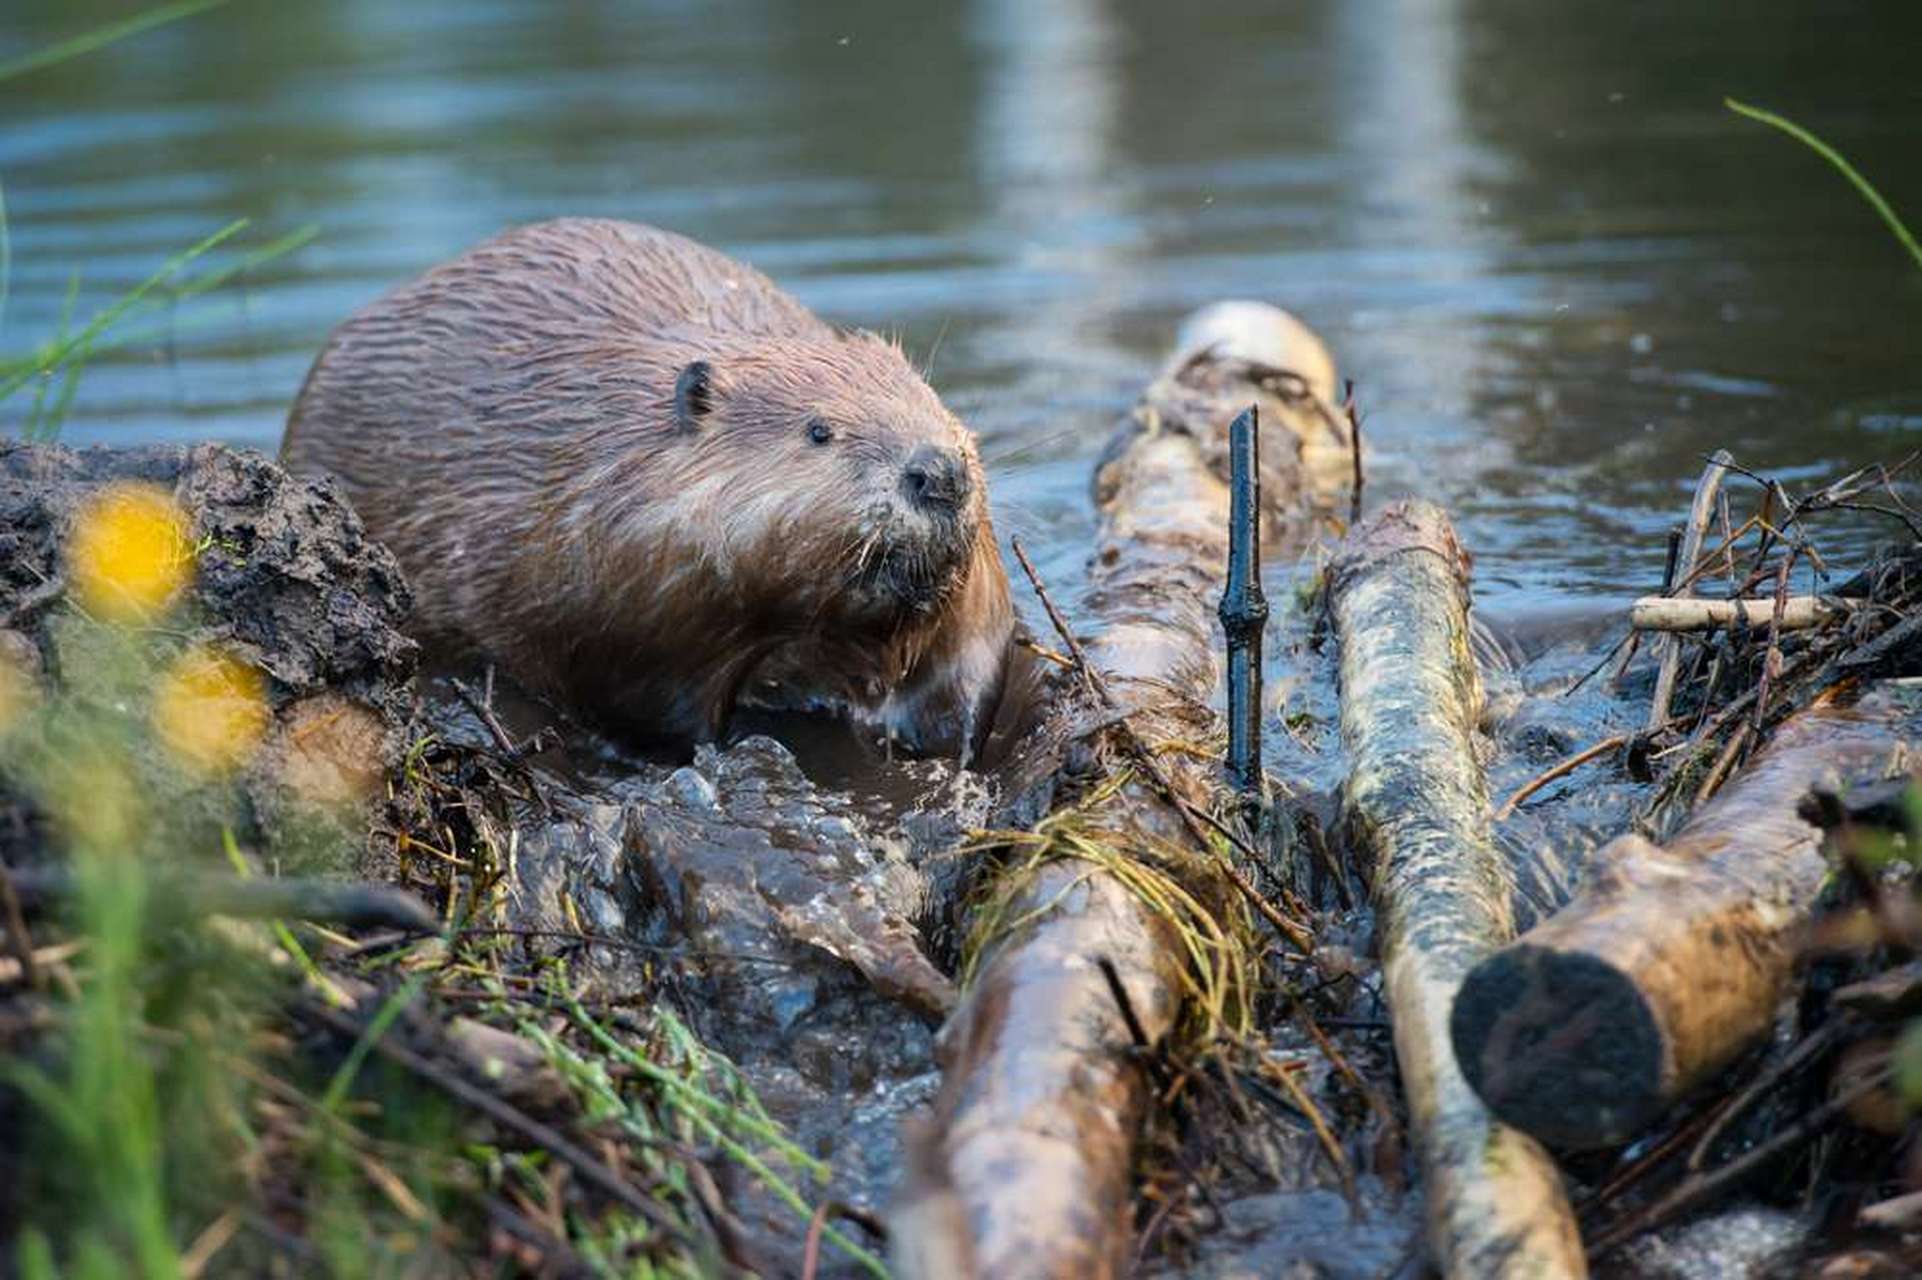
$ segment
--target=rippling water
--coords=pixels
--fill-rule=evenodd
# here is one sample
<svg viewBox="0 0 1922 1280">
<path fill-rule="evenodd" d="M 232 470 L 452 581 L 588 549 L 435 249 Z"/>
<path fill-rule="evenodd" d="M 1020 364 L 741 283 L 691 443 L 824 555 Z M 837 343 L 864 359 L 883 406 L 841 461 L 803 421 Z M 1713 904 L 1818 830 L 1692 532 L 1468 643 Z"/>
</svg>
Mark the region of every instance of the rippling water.
<svg viewBox="0 0 1922 1280">
<path fill-rule="evenodd" d="M 1663 531 L 1678 518 L 1704 452 L 1720 445 L 1795 482 L 1907 452 L 1922 435 L 1922 279 L 1855 195 L 1798 145 L 1722 110 L 1725 92 L 1777 107 L 1826 134 L 1922 226 L 1922 4 L 1543 4 L 1535 0 L 1312 0 L 1307 3 L 989 0 L 926 6 L 864 1 L 617 4 L 526 0 L 305 3 L 238 3 L 0 87 L 0 158 L 13 250 L 0 350 L 25 348 L 52 331 L 73 278 L 82 316 L 236 215 L 255 218 L 254 243 L 313 223 L 312 244 L 174 309 L 88 372 L 64 435 L 74 443 L 217 438 L 270 449 L 307 364 L 329 326 L 393 283 L 507 224 L 567 212 L 631 217 L 683 230 L 755 262 L 834 320 L 897 330 L 984 439 L 1002 524 L 1042 549 L 1049 574 L 1072 580 L 1085 542 L 1087 463 L 1187 308 L 1226 294 L 1269 298 L 1301 312 L 1328 335 L 1359 387 L 1376 456 L 1370 493 L 1421 492 L 1451 506 L 1479 560 L 1478 591 L 1500 611 L 1621 597 L 1660 578 Z M 0 15 L 0 60 L 121 15 L 120 4 L 10 0 Z"/>
</svg>

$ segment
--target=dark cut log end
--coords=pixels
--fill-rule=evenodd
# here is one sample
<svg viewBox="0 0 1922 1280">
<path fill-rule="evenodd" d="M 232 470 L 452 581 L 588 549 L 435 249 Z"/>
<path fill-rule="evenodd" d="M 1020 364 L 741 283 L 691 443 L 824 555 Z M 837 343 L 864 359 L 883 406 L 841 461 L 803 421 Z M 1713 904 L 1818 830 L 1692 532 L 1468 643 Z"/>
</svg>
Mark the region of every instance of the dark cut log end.
<svg viewBox="0 0 1922 1280">
<path fill-rule="evenodd" d="M 1523 944 L 1490 956 L 1469 973 L 1452 1006 L 1449 1036 L 1468 1083 L 1500 1119 L 1556 1148 L 1593 1148 L 1626 1140 L 1646 1127 L 1664 1108 L 1664 1046 L 1656 1020 L 1643 995 L 1628 976 L 1593 956 Z"/>
</svg>

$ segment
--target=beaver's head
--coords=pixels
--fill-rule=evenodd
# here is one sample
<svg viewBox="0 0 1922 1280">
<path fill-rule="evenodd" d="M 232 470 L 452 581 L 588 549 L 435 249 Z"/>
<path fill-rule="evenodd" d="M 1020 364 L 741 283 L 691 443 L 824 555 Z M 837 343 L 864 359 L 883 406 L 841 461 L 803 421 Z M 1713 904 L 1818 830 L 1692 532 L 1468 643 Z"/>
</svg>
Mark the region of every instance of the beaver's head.
<svg viewBox="0 0 1922 1280">
<path fill-rule="evenodd" d="M 944 406 L 895 345 L 868 333 L 819 342 L 780 340 L 690 360 L 678 371 L 673 394 L 674 454 L 683 491 L 669 502 L 700 502 L 700 557 L 716 583 L 779 626 L 893 625 L 935 615 L 963 584 L 986 522 L 985 487 L 973 436 Z"/>
</svg>

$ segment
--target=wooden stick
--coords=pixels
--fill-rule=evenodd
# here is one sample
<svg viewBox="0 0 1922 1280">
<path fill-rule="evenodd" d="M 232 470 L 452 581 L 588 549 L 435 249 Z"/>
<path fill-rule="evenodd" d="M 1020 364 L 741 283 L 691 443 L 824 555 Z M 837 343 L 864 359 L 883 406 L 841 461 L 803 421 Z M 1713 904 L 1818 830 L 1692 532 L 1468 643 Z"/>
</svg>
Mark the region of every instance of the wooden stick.
<svg viewBox="0 0 1922 1280">
<path fill-rule="evenodd" d="M 1742 774 L 1662 847 L 1630 833 L 1596 853 L 1587 883 L 1572 902 L 1512 945 L 1480 962 L 1466 978 L 1450 1018 L 1454 1047 L 1472 1085 L 1502 1119 L 1559 1146 L 1592 1147 L 1627 1140 L 1765 1033 L 1790 982 L 1801 930 L 1829 871 L 1820 830 L 1797 810 L 1799 802 L 1818 782 L 1879 777 L 1898 753 L 1903 712 L 1899 691 L 1890 690 L 1853 709 L 1823 706 L 1791 718 Z"/>
<path fill-rule="evenodd" d="M 13 878 L 13 871 L 0 861 L 0 912 L 4 913 L 0 921 L 5 926 L 9 947 L 27 984 L 37 990 L 41 987 L 40 975 L 35 962 L 33 941 Z"/>
<path fill-rule="evenodd" d="M 1355 401 L 1352 381 L 1346 388 L 1344 403 L 1345 414 L 1349 427 L 1349 440 L 1352 462 L 1352 481 L 1349 520 L 1350 528 L 1359 524 L 1362 516 L 1365 480 L 1361 420 Z"/>
<path fill-rule="evenodd" d="M 1727 1164 L 1698 1175 L 1692 1175 L 1660 1199 L 1608 1227 L 1596 1236 L 1591 1251 L 1598 1259 L 1612 1249 L 1731 1186 L 1751 1172 L 1808 1141 L 1839 1119 L 1856 1100 L 1887 1084 L 1889 1074 L 1885 1069 L 1865 1076 L 1827 1102 L 1798 1117 L 1765 1141 Z"/>
<path fill-rule="evenodd" d="M 1203 812 L 1184 799 L 1160 759 L 1141 738 L 1102 672 L 1088 661 L 1086 652 L 1052 599 L 1017 537 L 1010 537 L 1011 549 L 1090 689 L 1106 708 L 1119 714 L 1116 722 L 1129 741 L 1131 753 L 1181 820 L 1201 852 L 1212 853 L 1215 848 L 1202 829 Z M 1288 940 L 1305 953 L 1313 950 L 1313 937 L 1303 925 L 1286 917 L 1225 856 L 1217 860 L 1239 893 Z M 1214 824 L 1228 838 L 1239 843 L 1238 837 Z M 1240 847 L 1252 856 L 1244 843 Z"/>
<path fill-rule="evenodd" d="M 415 933 L 438 933 L 440 921 L 417 896 L 398 887 L 370 882 L 304 878 L 253 877 L 249 879 L 204 873 L 155 874 L 149 883 L 160 916 L 219 914 L 251 918 L 277 917 L 339 924 L 360 928 L 396 928 Z M 65 868 L 46 867 L 11 871 L 12 885 L 23 911 L 36 911 L 75 894 L 74 880 Z"/>
<path fill-rule="evenodd" d="M 1516 790 L 1494 814 L 1494 821 L 1503 821 L 1512 815 L 1523 801 L 1540 789 L 1594 759 L 1627 744 L 1630 735 L 1618 734 L 1605 739 L 1551 767 Z"/>
<path fill-rule="evenodd" d="M 1769 626 L 1776 606 L 1773 597 L 1724 600 L 1651 596 L 1638 599 L 1630 605 L 1630 625 L 1639 631 L 1702 632 L 1725 629 L 1732 621 L 1754 629 Z M 1843 607 L 1820 596 L 1790 596 L 1784 602 L 1779 626 L 1784 631 L 1807 629 L 1831 618 Z"/>
<path fill-rule="evenodd" d="M 1693 590 L 1686 583 L 1692 582 L 1697 570 L 1697 561 L 1704 536 L 1715 509 L 1715 498 L 1733 458 L 1726 450 L 1719 450 L 1711 458 L 1698 484 L 1691 507 L 1689 520 L 1678 559 L 1685 584 L 1672 589 L 1674 595 Z M 1658 731 L 1669 719 L 1669 707 L 1679 670 L 1681 651 L 1679 642 L 1671 636 L 1662 636 L 1657 643 L 1659 661 L 1658 674 L 1647 727 L 1650 732 Z"/>
<path fill-rule="evenodd" d="M 1474 739 L 1483 694 L 1468 644 L 1467 562 L 1442 511 L 1426 503 L 1397 503 L 1352 532 L 1329 571 L 1330 606 L 1340 644 L 1341 728 L 1352 763 L 1343 806 L 1355 841 L 1372 855 L 1383 978 L 1413 1135 L 1423 1174 L 1430 1259 L 1443 1274 L 1495 1278 L 1578 1277 L 1587 1273 L 1579 1236 L 1554 1162 L 1535 1140 L 1495 1121 L 1464 1079 L 1451 1047 L 1447 1017 L 1457 988 L 1473 963 L 1513 937 L 1513 870 L 1493 845 L 1484 780 Z"/>
</svg>

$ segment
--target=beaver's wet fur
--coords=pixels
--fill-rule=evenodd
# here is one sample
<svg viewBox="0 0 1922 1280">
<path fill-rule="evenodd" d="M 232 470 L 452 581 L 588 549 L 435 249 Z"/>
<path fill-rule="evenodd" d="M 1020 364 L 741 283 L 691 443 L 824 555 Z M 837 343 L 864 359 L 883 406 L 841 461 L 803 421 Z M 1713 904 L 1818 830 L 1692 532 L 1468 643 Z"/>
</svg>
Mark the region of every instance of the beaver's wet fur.
<svg viewBox="0 0 1922 1280">
<path fill-rule="evenodd" d="M 996 548 L 975 441 L 894 344 L 869 332 L 837 332 L 759 273 L 683 236 L 618 220 L 561 219 L 519 229 L 485 242 L 361 310 L 333 332 L 299 393 L 282 449 L 291 470 L 335 474 L 372 532 L 399 556 L 417 597 L 416 630 L 466 642 L 531 687 L 635 738 L 695 741 L 718 737 L 749 684 L 786 702 L 837 704 L 918 751 L 965 751 L 997 694 L 1014 625 L 1007 580 Z"/>
</svg>

